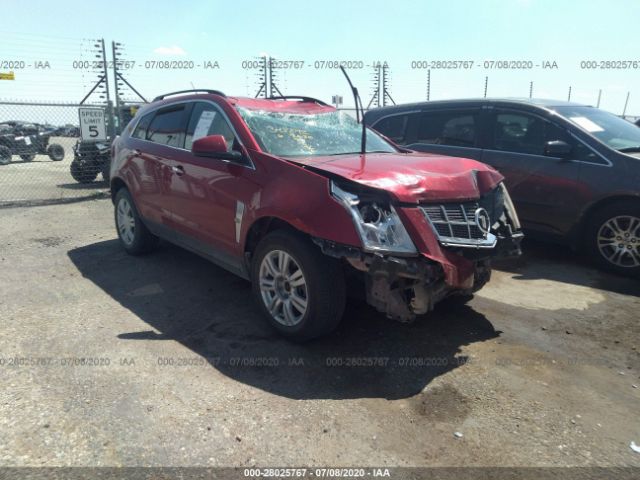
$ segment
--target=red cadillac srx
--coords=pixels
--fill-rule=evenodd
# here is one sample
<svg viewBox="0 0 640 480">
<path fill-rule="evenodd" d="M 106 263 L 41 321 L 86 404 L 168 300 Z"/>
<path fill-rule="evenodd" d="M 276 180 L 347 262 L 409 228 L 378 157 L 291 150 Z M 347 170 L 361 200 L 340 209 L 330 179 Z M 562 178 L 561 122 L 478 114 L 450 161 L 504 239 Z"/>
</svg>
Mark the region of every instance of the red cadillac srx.
<svg viewBox="0 0 640 480">
<path fill-rule="evenodd" d="M 432 310 L 437 302 L 452 295 L 465 301 L 490 279 L 492 257 L 519 254 L 520 224 L 501 175 L 490 167 L 474 160 L 411 152 L 359 124 L 352 117 L 316 99 L 305 97 L 277 97 L 266 99 L 230 97 L 212 89 L 165 94 L 140 110 L 112 147 L 111 185 L 117 232 L 123 248 L 132 255 L 149 252 L 161 238 L 184 247 L 251 281 L 255 298 L 272 326 L 291 339 L 304 340 L 326 334 L 340 322 L 347 295 L 361 296 L 386 316 L 405 322 Z"/>
</svg>

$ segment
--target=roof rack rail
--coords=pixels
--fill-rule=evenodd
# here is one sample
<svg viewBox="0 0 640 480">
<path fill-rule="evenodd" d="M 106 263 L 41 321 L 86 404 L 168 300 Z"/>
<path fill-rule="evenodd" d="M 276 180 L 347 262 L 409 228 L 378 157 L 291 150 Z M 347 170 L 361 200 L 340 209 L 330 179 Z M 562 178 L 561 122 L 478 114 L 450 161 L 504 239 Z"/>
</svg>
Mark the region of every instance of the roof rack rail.
<svg viewBox="0 0 640 480">
<path fill-rule="evenodd" d="M 202 92 L 211 94 L 215 94 L 223 97 L 227 96 L 222 92 L 217 90 L 203 89 L 193 89 L 191 90 L 185 90 L 172 92 L 161 95 L 154 98 L 153 101 L 161 100 L 169 96 L 186 93 L 191 93 Z"/>
<path fill-rule="evenodd" d="M 313 102 L 325 106 L 329 106 L 328 104 L 318 99 L 312 97 L 296 95 L 287 95 L 283 96 L 271 96 L 266 99 L 273 100 L 281 100 L 298 99 L 304 102 Z"/>
</svg>

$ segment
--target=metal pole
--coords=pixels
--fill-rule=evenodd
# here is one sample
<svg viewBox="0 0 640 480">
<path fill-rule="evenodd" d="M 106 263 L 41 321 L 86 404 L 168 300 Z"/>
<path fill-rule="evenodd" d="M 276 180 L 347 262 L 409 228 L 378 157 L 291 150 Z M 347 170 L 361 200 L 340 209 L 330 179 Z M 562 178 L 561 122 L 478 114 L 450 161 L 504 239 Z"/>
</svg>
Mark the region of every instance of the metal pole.
<svg viewBox="0 0 640 480">
<path fill-rule="evenodd" d="M 602 91 L 602 89 L 600 89 L 598 94 L 597 103 L 596 107 L 599 108 L 600 106 Z"/>
<path fill-rule="evenodd" d="M 566 101 L 571 101 L 571 98 L 572 88 L 573 87 L 569 86 L 568 95 L 568 100 Z"/>
<path fill-rule="evenodd" d="M 485 76 L 484 89 L 484 98 L 488 97 L 487 96 L 488 84 L 488 76 Z"/>
<path fill-rule="evenodd" d="M 386 96 L 387 84 L 386 69 L 386 65 L 381 66 L 383 67 L 379 67 L 382 71 L 382 86 L 378 91 L 378 97 L 382 96 L 382 106 L 386 106 Z"/>
<path fill-rule="evenodd" d="M 533 94 L 533 81 L 530 81 L 530 85 L 529 98 L 532 98 Z"/>
<path fill-rule="evenodd" d="M 268 62 L 268 79 L 269 93 L 269 97 L 274 96 L 273 84 L 272 67 L 273 63 L 272 61 L 272 57 L 269 57 Z"/>
<path fill-rule="evenodd" d="M 630 95 L 630 92 L 628 92 L 626 98 L 622 115 L 624 117 L 626 114 L 628 104 Z"/>
<path fill-rule="evenodd" d="M 428 69 L 427 74 L 427 96 L 426 100 L 429 101 L 430 101 L 430 88 L 431 78 L 430 69 Z"/>
<path fill-rule="evenodd" d="M 102 55 L 105 87 L 107 107 L 107 115 L 109 120 L 108 129 L 107 133 L 109 137 L 113 138 L 114 134 L 113 115 L 113 106 L 111 102 L 109 91 L 109 87 L 107 65 L 106 53 L 104 39 L 100 39 Z"/>
<path fill-rule="evenodd" d="M 116 116 L 118 120 L 118 124 L 117 133 L 120 134 L 122 127 L 122 123 L 120 103 L 120 97 L 118 85 L 117 57 L 115 41 L 112 41 L 112 48 L 113 70 L 114 86 L 115 98 L 116 112 Z"/>
</svg>

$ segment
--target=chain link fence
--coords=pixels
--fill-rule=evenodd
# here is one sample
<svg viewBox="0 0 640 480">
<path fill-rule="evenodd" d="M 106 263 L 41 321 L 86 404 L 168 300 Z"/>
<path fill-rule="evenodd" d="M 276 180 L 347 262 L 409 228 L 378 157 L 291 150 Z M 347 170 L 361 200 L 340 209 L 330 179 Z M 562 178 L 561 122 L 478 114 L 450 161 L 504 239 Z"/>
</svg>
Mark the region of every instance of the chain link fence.
<svg viewBox="0 0 640 480">
<path fill-rule="evenodd" d="M 0 206 L 57 203 L 107 195 L 108 182 L 104 181 L 103 175 L 108 175 L 108 143 L 104 142 L 102 156 L 95 144 L 87 145 L 79 144 L 80 135 L 78 113 L 79 104 L 49 103 L 36 103 L 0 101 Z"/>
</svg>

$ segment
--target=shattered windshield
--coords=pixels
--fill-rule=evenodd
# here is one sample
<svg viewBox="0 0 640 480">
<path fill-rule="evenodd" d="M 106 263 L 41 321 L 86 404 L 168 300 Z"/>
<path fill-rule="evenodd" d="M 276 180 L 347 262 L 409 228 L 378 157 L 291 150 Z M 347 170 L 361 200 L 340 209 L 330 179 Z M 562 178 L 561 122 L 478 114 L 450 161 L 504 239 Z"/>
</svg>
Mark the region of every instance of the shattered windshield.
<svg viewBox="0 0 640 480">
<path fill-rule="evenodd" d="M 361 147 L 362 126 L 355 119 L 344 112 L 332 111 L 315 114 L 303 114 L 249 109 L 238 107 L 238 110 L 262 149 L 271 154 L 284 157 L 291 156 L 316 156 L 360 153 Z M 367 129 L 367 152 L 396 152 L 396 149 L 373 131 Z"/>
</svg>

